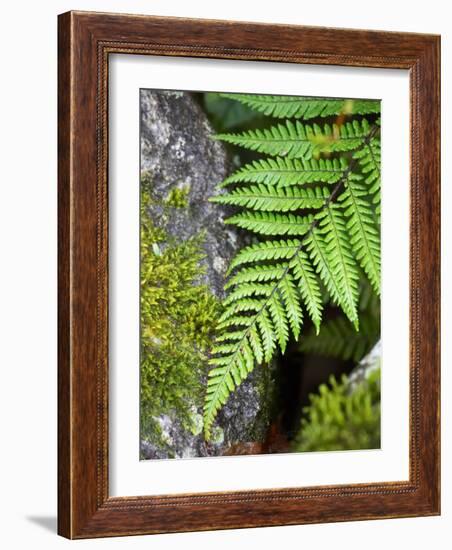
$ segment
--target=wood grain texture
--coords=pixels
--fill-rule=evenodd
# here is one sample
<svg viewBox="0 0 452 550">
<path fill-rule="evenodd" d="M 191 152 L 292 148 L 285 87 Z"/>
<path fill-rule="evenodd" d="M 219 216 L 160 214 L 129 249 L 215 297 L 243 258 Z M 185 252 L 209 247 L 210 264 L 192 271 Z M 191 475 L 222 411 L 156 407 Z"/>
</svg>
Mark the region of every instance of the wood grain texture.
<svg viewBox="0 0 452 550">
<path fill-rule="evenodd" d="M 58 320 L 59 356 L 59 476 L 58 531 L 64 537 L 73 538 L 217 529 L 439 514 L 439 370 L 440 260 L 439 211 L 440 207 L 439 120 L 439 37 L 430 35 L 322 28 L 76 12 L 70 12 L 59 16 L 59 159 L 58 163 L 59 207 L 59 316 Z M 200 57 L 408 69 L 410 73 L 411 121 L 410 317 L 410 481 L 404 482 L 182 495 L 113 498 L 108 495 L 108 101 L 108 56 L 112 53 Z"/>
</svg>

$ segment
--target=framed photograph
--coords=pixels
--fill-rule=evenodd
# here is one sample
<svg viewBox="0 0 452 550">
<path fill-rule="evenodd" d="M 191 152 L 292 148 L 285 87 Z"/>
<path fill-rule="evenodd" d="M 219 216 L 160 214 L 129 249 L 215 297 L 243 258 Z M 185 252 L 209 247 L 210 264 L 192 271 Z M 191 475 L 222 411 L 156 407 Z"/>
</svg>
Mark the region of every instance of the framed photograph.
<svg viewBox="0 0 452 550">
<path fill-rule="evenodd" d="M 67 539 L 432 515 L 440 514 L 440 381 L 439 340 L 440 290 L 439 37 L 431 35 L 79 12 L 59 15 L 59 163 L 58 167 L 59 225 L 59 412 L 58 531 Z"/>
</svg>

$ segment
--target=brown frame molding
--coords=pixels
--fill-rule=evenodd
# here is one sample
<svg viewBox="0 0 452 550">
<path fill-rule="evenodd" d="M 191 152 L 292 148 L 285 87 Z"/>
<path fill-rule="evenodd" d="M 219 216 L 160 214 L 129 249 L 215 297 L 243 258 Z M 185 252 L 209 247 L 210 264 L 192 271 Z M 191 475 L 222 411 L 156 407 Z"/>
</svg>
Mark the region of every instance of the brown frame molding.
<svg viewBox="0 0 452 550">
<path fill-rule="evenodd" d="M 435 515 L 440 512 L 440 357 L 440 213 L 440 37 L 434 35 L 231 22 L 83 12 L 69 12 L 59 16 L 58 60 L 58 218 L 58 290 L 59 294 L 58 335 L 58 532 L 65 537 L 76 538 L 296 524 L 320 522 Z M 410 73 L 411 129 L 410 280 L 410 480 L 405 482 L 310 487 L 218 493 L 140 497 L 108 497 L 108 127 L 108 58 L 111 53 L 178 56 L 408 69 Z"/>
</svg>

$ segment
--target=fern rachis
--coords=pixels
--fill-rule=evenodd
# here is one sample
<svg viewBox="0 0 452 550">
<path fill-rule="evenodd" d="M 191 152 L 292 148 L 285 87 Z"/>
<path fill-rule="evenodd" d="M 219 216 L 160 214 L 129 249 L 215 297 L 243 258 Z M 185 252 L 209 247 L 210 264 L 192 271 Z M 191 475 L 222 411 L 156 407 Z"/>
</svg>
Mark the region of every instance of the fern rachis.
<svg viewBox="0 0 452 550">
<path fill-rule="evenodd" d="M 313 126 L 311 131 L 300 122 L 289 121 L 270 130 L 222 138 L 274 156 L 246 165 L 224 181 L 219 187 L 235 186 L 231 190 L 212 198 L 214 202 L 236 206 L 243 209 L 225 221 L 256 233 L 258 242 L 239 251 L 229 267 L 230 278 L 225 287 L 229 294 L 224 302 L 225 309 L 217 328 L 219 336 L 213 349 L 204 410 L 205 433 L 207 438 L 216 415 L 229 396 L 258 363 L 269 362 L 278 347 L 283 353 L 291 334 L 298 340 L 303 322 L 303 308 L 309 314 L 318 333 L 321 325 L 322 304 L 319 280 L 323 282 L 332 299 L 358 329 L 358 286 L 361 267 L 379 293 L 379 240 L 368 187 L 372 186 L 377 203 L 379 179 L 375 177 L 378 168 L 370 152 L 375 148 L 379 126 L 363 119 L 345 124 L 343 128 Z M 321 100 L 304 101 L 297 106 L 305 113 L 338 111 L 337 100 Z M 320 143 L 325 144 L 329 139 L 331 151 L 339 156 L 331 158 L 312 158 Z M 293 113 L 282 98 L 281 110 L 272 99 L 272 113 Z M 369 103 L 367 112 L 375 112 L 375 104 Z M 362 110 L 366 111 L 365 102 L 361 102 Z"/>
</svg>

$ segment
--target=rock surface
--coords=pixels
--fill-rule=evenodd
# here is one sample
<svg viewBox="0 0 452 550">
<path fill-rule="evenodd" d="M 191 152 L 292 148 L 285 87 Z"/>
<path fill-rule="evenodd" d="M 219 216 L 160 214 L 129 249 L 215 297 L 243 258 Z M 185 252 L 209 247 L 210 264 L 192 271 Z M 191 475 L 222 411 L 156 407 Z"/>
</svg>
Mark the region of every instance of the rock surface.
<svg viewBox="0 0 452 550">
<path fill-rule="evenodd" d="M 356 366 L 349 375 L 348 382 L 351 392 L 358 385 L 368 377 L 370 373 L 381 367 L 381 341 L 380 339 L 369 352 Z"/>
<path fill-rule="evenodd" d="M 174 208 L 164 225 L 165 231 L 183 240 L 198 234 L 202 229 L 206 231 L 205 249 L 207 254 L 207 281 L 214 294 L 221 298 L 223 294 L 224 275 L 230 259 L 238 246 L 236 233 L 223 223 L 228 211 L 208 202 L 208 198 L 215 193 L 215 186 L 228 175 L 230 168 L 226 152 L 221 142 L 211 139 L 213 131 L 205 114 L 189 93 L 141 90 L 141 172 L 148 173 L 152 182 L 152 194 L 155 199 L 164 201 L 174 189 L 188 190 L 188 208 Z M 149 212 L 155 221 L 161 217 L 162 213 L 157 206 Z"/>
<path fill-rule="evenodd" d="M 215 194 L 215 186 L 231 172 L 226 152 L 222 143 L 211 138 L 213 131 L 205 114 L 190 93 L 146 90 L 141 90 L 141 172 L 149 177 L 151 195 L 158 201 L 165 202 L 175 189 L 182 190 L 186 195 L 187 205 L 183 208 L 171 208 L 169 214 L 163 215 L 163 208 L 157 205 L 151 206 L 147 214 L 170 235 L 182 241 L 205 231 L 206 273 L 204 280 L 215 296 L 222 299 L 225 273 L 232 257 L 244 241 L 224 223 L 224 219 L 231 212 L 208 201 L 209 197 Z M 148 441 L 141 441 L 141 458 L 193 457 L 224 454 L 225 449 L 238 442 L 253 441 L 256 437 L 264 438 L 268 425 L 266 408 L 272 385 L 271 374 L 263 369 L 257 368 L 229 399 L 218 417 L 218 427 L 214 433 L 214 442 L 205 443 L 202 433 L 202 410 L 195 407 L 193 413 L 200 430 L 188 431 L 183 429 L 174 413 L 163 414 L 158 419 L 165 442 L 161 447 Z"/>
</svg>

